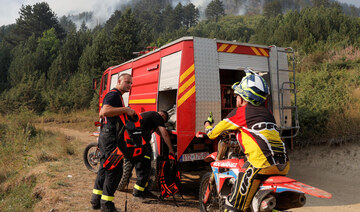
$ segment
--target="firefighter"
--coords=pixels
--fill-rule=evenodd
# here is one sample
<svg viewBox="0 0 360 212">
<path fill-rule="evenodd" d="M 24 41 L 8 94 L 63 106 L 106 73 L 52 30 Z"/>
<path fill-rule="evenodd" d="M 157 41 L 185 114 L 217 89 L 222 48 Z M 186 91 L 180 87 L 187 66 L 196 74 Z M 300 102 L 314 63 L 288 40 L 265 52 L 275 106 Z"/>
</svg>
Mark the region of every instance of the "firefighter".
<svg viewBox="0 0 360 212">
<path fill-rule="evenodd" d="M 231 194 L 225 200 L 224 211 L 246 211 L 250 210 L 250 205 L 253 197 L 258 188 L 261 181 L 272 175 L 286 175 L 289 170 L 289 165 L 285 145 L 281 139 L 273 116 L 270 112 L 264 105 L 266 99 L 270 92 L 268 87 L 264 79 L 250 70 L 245 70 L 246 76 L 239 82 L 235 83 L 232 87 L 236 96 L 236 108 L 228 114 L 228 116 L 217 124 L 214 128 L 210 125 L 214 122 L 211 116 L 204 124 L 207 134 L 210 139 L 214 139 L 221 134 L 231 130 L 237 131 L 236 137 L 242 150 L 246 156 L 247 160 L 244 166 L 245 172 L 240 172 Z"/>
<path fill-rule="evenodd" d="M 108 170 L 102 166 L 112 151 L 116 149 L 118 142 L 125 142 L 117 140 L 116 123 L 122 123 L 119 116 L 125 114 L 129 116 L 134 116 L 135 111 L 129 107 L 125 107 L 122 97 L 123 94 L 130 91 L 132 84 L 132 76 L 126 73 L 120 75 L 117 83 L 114 89 L 111 90 L 105 97 L 103 101 L 103 105 L 99 113 L 99 116 L 102 121 L 102 124 L 98 141 L 101 154 L 100 159 L 100 168 L 98 171 L 91 199 L 91 205 L 94 210 L 101 209 L 101 211 L 117 211 L 113 202 L 115 192 L 122 175 L 122 163 L 121 161 L 118 166 L 110 170 Z"/>
<path fill-rule="evenodd" d="M 134 164 L 136 171 L 137 178 L 136 183 L 133 190 L 133 196 L 135 200 L 144 201 L 145 197 L 152 194 L 148 191 L 147 187 L 151 169 L 151 148 L 150 143 L 151 137 L 153 132 L 155 132 L 163 138 L 169 150 L 169 154 L 174 155 L 174 151 L 171 142 L 170 137 L 165 127 L 165 123 L 166 123 L 168 119 L 168 115 L 166 111 L 161 111 L 157 112 L 153 111 L 149 111 L 139 114 L 143 118 L 140 120 L 142 131 L 142 135 L 146 143 L 146 150 L 144 156 L 139 160 L 135 159 Z"/>
</svg>

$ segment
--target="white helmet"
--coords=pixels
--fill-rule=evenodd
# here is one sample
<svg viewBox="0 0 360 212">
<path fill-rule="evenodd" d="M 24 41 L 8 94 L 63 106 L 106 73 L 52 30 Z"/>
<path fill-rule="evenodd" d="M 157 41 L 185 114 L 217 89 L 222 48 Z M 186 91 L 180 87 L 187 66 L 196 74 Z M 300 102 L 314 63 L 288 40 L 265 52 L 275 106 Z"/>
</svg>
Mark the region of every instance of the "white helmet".
<svg viewBox="0 0 360 212">
<path fill-rule="evenodd" d="M 249 102 L 254 105 L 257 106 L 261 105 L 265 101 L 267 97 L 270 93 L 269 88 L 264 79 L 250 69 L 245 69 L 244 71 L 246 72 L 246 76 L 242 78 L 241 82 L 237 82 L 232 85 L 232 89 L 233 89 L 235 94 L 240 95 L 245 101 Z"/>
</svg>

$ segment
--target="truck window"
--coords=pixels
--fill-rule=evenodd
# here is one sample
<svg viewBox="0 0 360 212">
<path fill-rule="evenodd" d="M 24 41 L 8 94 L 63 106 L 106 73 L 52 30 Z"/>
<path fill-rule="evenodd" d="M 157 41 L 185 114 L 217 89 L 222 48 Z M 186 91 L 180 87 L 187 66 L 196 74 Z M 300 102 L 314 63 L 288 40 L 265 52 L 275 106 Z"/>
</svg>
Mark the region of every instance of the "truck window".
<svg viewBox="0 0 360 212">
<path fill-rule="evenodd" d="M 103 79 L 102 90 L 102 91 L 106 91 L 107 85 L 108 74 L 106 74 Z"/>
<path fill-rule="evenodd" d="M 117 73 L 112 74 L 111 77 L 110 86 L 110 90 L 114 88 L 117 84 L 118 83 L 118 79 L 119 75 L 124 74 L 122 73 L 127 73 L 131 75 L 132 73 L 132 69 L 128 69 L 121 71 Z M 122 95 L 122 96 L 125 106 L 128 106 L 129 96 L 129 92 L 127 92 Z"/>
<path fill-rule="evenodd" d="M 110 90 L 114 88 L 116 85 L 118 81 L 118 76 L 120 75 L 116 74 L 114 74 L 111 76 L 110 89 Z"/>
</svg>

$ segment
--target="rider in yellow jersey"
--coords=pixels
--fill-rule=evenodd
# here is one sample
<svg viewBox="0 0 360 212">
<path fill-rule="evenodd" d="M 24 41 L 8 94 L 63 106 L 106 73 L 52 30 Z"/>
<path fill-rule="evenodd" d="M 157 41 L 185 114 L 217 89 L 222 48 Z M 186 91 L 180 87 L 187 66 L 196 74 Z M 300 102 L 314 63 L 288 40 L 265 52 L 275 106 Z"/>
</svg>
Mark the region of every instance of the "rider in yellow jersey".
<svg viewBox="0 0 360 212">
<path fill-rule="evenodd" d="M 247 75 L 239 82 L 235 83 L 232 87 L 236 96 L 236 108 L 228 114 L 226 118 L 220 121 L 213 129 L 209 121 L 205 121 L 205 126 L 209 139 L 216 139 L 219 135 L 231 131 L 237 131 L 236 136 L 242 151 L 246 156 L 247 160 L 244 165 L 246 169 L 245 173 L 240 172 L 235 185 L 233 192 L 227 197 L 225 202 L 224 211 L 245 211 L 250 210 L 251 201 L 261 181 L 272 175 L 286 175 L 289 170 L 289 164 L 284 143 L 281 139 L 273 116 L 269 110 L 263 105 L 270 92 L 268 87 L 265 81 L 262 77 L 247 69 Z"/>
</svg>

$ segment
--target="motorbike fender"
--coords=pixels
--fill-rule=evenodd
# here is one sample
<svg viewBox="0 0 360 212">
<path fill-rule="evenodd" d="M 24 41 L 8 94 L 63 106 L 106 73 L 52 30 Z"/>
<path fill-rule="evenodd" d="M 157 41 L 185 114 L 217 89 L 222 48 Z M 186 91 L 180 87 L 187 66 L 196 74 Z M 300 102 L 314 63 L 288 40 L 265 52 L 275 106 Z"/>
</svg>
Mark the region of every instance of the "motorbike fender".
<svg viewBox="0 0 360 212">
<path fill-rule="evenodd" d="M 266 190 L 268 189 L 264 190 L 261 189 L 257 191 L 253 198 L 251 205 L 253 212 L 259 212 L 260 210 L 260 205 L 263 199 L 274 190 Z"/>
<path fill-rule="evenodd" d="M 204 160 L 206 162 L 211 162 L 215 161 L 217 156 L 217 152 L 214 152 L 212 153 L 207 156 L 206 157 Z"/>
<path fill-rule="evenodd" d="M 264 182 L 263 181 L 262 187 L 267 187 L 276 188 L 276 192 L 279 193 L 286 191 L 291 191 L 308 194 L 319 198 L 325 198 L 329 199 L 332 198 L 332 194 L 318 188 L 302 183 L 290 178 L 282 176 L 273 176 L 269 178 Z"/>
</svg>

